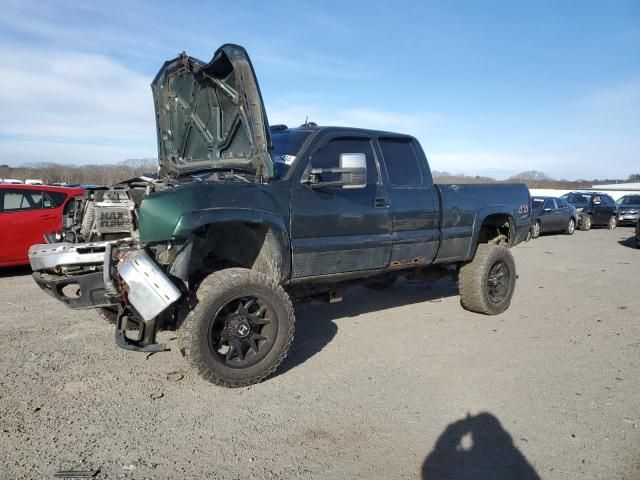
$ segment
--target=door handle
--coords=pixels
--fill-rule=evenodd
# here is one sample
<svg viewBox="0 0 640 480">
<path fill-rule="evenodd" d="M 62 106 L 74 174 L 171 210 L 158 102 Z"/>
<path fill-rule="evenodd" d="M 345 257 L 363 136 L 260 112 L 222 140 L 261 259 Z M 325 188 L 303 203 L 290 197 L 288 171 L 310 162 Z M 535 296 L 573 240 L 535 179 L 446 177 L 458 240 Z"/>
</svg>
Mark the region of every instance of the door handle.
<svg viewBox="0 0 640 480">
<path fill-rule="evenodd" d="M 390 204 L 389 200 L 385 197 L 379 197 L 375 198 L 373 203 L 375 208 L 387 208 L 391 205 Z"/>
</svg>

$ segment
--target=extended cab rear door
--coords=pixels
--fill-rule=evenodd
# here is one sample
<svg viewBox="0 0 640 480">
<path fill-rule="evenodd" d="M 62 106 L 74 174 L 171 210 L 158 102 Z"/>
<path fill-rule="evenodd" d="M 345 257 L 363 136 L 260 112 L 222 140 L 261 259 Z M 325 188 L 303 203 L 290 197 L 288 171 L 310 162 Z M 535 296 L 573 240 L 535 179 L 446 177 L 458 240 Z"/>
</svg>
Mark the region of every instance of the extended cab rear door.
<svg viewBox="0 0 640 480">
<path fill-rule="evenodd" d="M 425 156 L 419 144 L 414 138 L 405 136 L 380 136 L 376 141 L 378 152 L 384 166 L 385 181 L 389 197 L 392 226 L 392 245 L 391 268 L 402 268 L 408 265 L 427 264 L 432 262 L 438 249 L 440 238 L 438 197 Z"/>
<path fill-rule="evenodd" d="M 381 177 L 372 139 L 369 135 L 350 132 L 341 133 L 337 132 L 330 135 L 323 135 L 321 143 L 311 148 L 311 152 L 300 159 L 302 173 L 295 173 L 296 177 L 291 179 L 291 237 L 293 278 L 340 274 L 361 271 L 388 268 L 391 252 L 391 224 L 388 199 Z M 339 168 L 341 154 L 345 153 L 366 155 L 366 185 L 359 187 L 346 187 L 336 186 L 313 188 L 304 183 L 309 177 L 311 169 Z M 323 173 L 321 181 L 326 182 L 339 181 L 339 174 Z"/>
</svg>

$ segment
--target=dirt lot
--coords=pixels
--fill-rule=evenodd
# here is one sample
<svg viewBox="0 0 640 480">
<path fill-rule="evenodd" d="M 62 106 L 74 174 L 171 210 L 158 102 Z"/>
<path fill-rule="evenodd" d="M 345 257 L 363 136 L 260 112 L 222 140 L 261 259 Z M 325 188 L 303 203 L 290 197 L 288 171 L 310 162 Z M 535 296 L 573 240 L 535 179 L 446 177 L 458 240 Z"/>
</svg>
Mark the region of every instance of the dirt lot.
<svg viewBox="0 0 640 480">
<path fill-rule="evenodd" d="M 177 351 L 149 356 L 117 349 L 113 340 L 113 329 L 91 311 L 73 312 L 38 290 L 25 269 L 0 272 L 0 478 L 51 478 L 57 470 L 100 469 L 97 478 L 349 478 L 601 479 L 640 478 L 640 250 L 630 248 L 630 227 L 543 237 L 513 249 L 520 277 L 510 310 L 498 317 L 487 317 L 463 311 L 454 284 L 444 280 L 433 286 L 403 282 L 380 294 L 356 287 L 346 293 L 342 304 L 309 303 L 297 305 L 297 333 L 292 353 L 276 376 L 250 388 L 230 390 L 209 385 L 191 373 Z M 175 335 L 168 332 L 161 338 L 175 347 Z"/>
</svg>

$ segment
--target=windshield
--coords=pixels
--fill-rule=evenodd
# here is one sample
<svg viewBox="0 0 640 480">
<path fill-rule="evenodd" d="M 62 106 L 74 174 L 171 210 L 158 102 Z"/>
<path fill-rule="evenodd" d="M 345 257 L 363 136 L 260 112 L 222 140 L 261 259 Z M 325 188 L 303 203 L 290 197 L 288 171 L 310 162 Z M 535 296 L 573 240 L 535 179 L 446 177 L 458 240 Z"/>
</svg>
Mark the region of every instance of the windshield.
<svg viewBox="0 0 640 480">
<path fill-rule="evenodd" d="M 532 201 L 532 209 L 537 209 L 541 208 L 544 202 L 544 199 L 542 198 L 533 198 Z"/>
<path fill-rule="evenodd" d="M 629 196 L 623 196 L 619 203 L 621 205 L 640 205 L 640 195 L 633 195 Z"/>
<path fill-rule="evenodd" d="M 591 194 L 575 193 L 570 193 L 562 196 L 561 198 L 565 199 L 568 202 L 574 204 L 579 204 L 590 203 L 591 199 Z"/>
<path fill-rule="evenodd" d="M 275 132 L 271 134 L 273 149 L 271 157 L 274 163 L 275 174 L 275 178 L 282 178 L 289 169 L 297 157 L 299 151 L 312 132 L 311 130 L 287 130 L 280 132 Z"/>
</svg>

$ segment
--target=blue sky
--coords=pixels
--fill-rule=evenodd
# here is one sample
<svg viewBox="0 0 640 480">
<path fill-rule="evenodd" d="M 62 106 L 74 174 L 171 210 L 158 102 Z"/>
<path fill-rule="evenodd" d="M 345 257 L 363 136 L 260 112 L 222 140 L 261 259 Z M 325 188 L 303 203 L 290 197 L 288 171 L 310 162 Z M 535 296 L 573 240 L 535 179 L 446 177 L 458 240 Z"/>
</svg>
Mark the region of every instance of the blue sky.
<svg viewBox="0 0 640 480">
<path fill-rule="evenodd" d="M 157 155 L 152 101 L 149 84 L 163 62 L 183 51 L 207 61 L 221 43 L 232 42 L 245 46 L 253 60 L 271 123 L 301 124 L 306 117 L 321 124 L 340 124 L 412 133 L 420 139 L 434 170 L 502 178 L 527 169 L 541 170 L 557 178 L 621 177 L 640 172 L 640 1 L 571 1 L 331 2 L 279 1 L 110 2 L 2 0 L 0 22 L 0 164 L 51 161 L 68 163 L 111 162 Z"/>
</svg>

